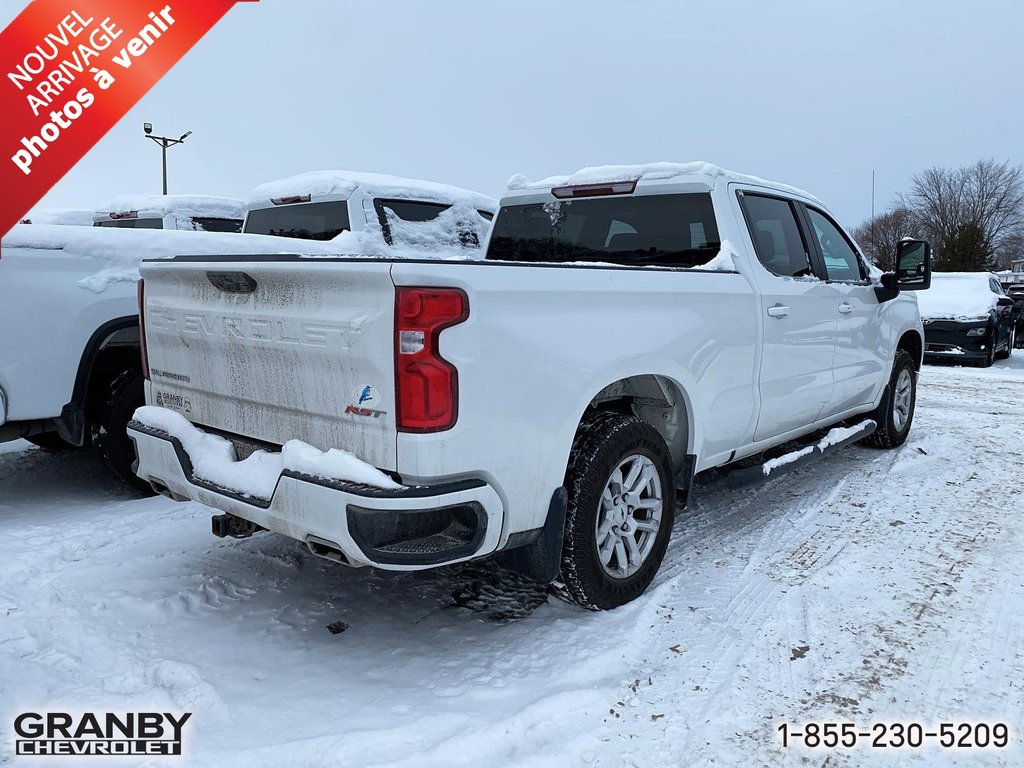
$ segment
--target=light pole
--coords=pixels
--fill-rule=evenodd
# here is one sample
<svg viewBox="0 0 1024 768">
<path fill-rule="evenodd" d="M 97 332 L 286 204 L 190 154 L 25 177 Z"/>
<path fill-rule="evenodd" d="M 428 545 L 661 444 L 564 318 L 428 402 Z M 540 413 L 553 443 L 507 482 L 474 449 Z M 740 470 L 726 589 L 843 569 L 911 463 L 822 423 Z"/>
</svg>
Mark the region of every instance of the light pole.
<svg viewBox="0 0 1024 768">
<path fill-rule="evenodd" d="M 148 122 L 144 124 L 144 130 L 146 137 L 152 140 L 159 145 L 162 149 L 163 187 L 163 195 L 168 195 L 167 172 L 167 150 L 168 148 L 182 143 L 193 132 L 189 131 L 176 139 L 165 137 L 152 135 L 153 128 L 152 124 Z"/>
</svg>

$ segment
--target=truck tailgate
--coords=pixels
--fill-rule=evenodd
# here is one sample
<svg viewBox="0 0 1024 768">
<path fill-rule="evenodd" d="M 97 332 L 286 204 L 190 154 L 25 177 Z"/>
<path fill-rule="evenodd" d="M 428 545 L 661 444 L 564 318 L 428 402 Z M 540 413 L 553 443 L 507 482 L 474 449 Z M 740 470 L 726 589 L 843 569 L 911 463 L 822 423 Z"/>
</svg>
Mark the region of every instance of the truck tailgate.
<svg viewBox="0 0 1024 768">
<path fill-rule="evenodd" d="M 394 290 L 388 261 L 239 257 L 144 262 L 140 270 L 144 280 L 146 338 L 151 380 L 149 403 L 175 409 L 195 424 L 277 445 L 298 438 L 320 449 L 343 448 L 383 470 L 397 470 L 393 349 L 394 327 Z"/>
</svg>

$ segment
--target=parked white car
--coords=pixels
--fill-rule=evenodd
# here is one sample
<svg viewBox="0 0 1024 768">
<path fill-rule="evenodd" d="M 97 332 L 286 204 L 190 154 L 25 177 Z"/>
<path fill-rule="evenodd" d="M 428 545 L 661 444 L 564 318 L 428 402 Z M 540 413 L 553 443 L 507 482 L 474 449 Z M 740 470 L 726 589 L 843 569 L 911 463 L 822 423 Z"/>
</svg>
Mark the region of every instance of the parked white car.
<svg viewBox="0 0 1024 768">
<path fill-rule="evenodd" d="M 124 430 L 133 412 L 143 402 L 137 297 L 138 263 L 144 255 L 153 258 L 193 253 L 249 253 L 316 252 L 319 244 L 307 243 L 297 250 L 295 241 L 235 234 L 140 230 L 111 230 L 86 227 L 18 224 L 4 236 L 0 248 L 0 356 L 0 442 L 24 438 L 50 451 L 94 445 L 105 463 L 122 481 L 148 489 L 133 473 L 134 450 Z"/>
<path fill-rule="evenodd" d="M 226 513 L 214 517 L 214 533 L 240 537 L 265 528 L 304 542 L 314 554 L 349 565 L 411 571 L 503 552 L 504 561 L 543 581 L 555 580 L 562 595 L 583 606 L 608 609 L 634 599 L 650 585 L 667 546 L 677 499 L 686 500 L 694 474 L 761 455 L 756 474 L 768 475 L 855 439 L 886 448 L 902 444 L 911 426 L 924 337 L 913 290 L 928 287 L 931 249 L 919 240 L 900 244 L 900 272 L 873 281 L 859 249 L 821 202 L 799 190 L 697 163 L 590 169 L 533 183 L 516 176 L 497 216 L 484 261 L 201 258 L 143 262 L 145 336 L 148 355 L 146 402 L 128 428 L 139 454 L 138 475 L 171 498 L 198 500 Z M 806 448 L 770 459 L 769 450 L 810 435 Z"/>
<path fill-rule="evenodd" d="M 101 205 L 93 215 L 93 226 L 126 229 L 156 229 L 240 233 L 246 209 L 243 202 L 237 199 L 199 195 L 123 195 Z"/>
</svg>

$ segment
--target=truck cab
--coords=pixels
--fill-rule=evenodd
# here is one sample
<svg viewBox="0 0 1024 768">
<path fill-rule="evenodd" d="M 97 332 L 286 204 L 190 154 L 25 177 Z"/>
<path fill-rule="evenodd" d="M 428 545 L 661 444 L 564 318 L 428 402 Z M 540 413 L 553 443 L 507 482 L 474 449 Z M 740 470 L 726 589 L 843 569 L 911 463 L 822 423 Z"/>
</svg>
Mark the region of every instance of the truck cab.
<svg viewBox="0 0 1024 768">
<path fill-rule="evenodd" d="M 261 185 L 254 190 L 249 201 L 242 232 L 331 242 L 348 233 L 355 234 L 370 249 L 445 246 L 480 250 L 498 205 L 497 201 L 484 195 L 454 186 L 387 175 L 349 171 L 323 171 L 302 174 Z"/>
<path fill-rule="evenodd" d="M 245 213 L 244 202 L 230 198 L 195 195 L 127 195 L 115 198 L 100 206 L 93 215 L 93 226 L 108 228 L 153 229 L 240 233 Z"/>
</svg>

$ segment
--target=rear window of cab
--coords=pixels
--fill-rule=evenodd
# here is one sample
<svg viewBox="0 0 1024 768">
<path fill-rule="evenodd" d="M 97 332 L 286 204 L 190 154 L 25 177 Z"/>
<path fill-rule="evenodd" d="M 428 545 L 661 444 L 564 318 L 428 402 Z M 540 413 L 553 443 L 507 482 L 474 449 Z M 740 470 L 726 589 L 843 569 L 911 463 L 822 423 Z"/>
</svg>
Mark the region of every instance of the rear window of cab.
<svg viewBox="0 0 1024 768">
<path fill-rule="evenodd" d="M 487 255 L 487 260 L 530 262 L 593 262 L 637 266 L 699 267 L 711 261 L 719 252 L 721 244 L 710 193 L 675 194 L 572 199 L 502 207 L 497 216 Z"/>
</svg>

